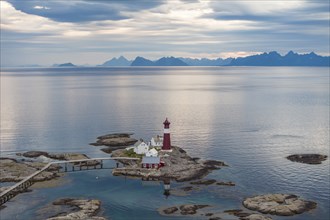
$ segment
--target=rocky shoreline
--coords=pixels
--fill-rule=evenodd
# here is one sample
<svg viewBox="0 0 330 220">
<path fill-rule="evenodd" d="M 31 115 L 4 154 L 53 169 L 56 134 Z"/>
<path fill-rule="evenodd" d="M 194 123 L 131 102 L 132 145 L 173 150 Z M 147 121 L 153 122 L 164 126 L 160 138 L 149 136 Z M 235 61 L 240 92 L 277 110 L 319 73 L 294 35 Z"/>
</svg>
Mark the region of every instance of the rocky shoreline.
<svg viewBox="0 0 330 220">
<path fill-rule="evenodd" d="M 208 208 L 212 208 L 212 206 L 203 204 L 204 205 L 194 204 L 184 204 L 182 205 L 167 207 L 163 207 L 158 209 L 158 213 L 161 215 L 166 216 L 175 216 L 177 217 L 182 216 L 201 217 L 203 216 L 208 218 L 208 220 L 216 220 L 227 219 L 225 215 L 231 215 L 237 217 L 241 220 L 272 220 L 272 218 L 261 214 L 248 212 L 241 210 L 226 210 L 222 212 L 214 212 L 206 209 Z"/>
<path fill-rule="evenodd" d="M 224 166 L 228 166 L 223 162 L 219 161 L 209 160 L 205 161 L 190 157 L 182 148 L 178 147 L 172 146 L 172 151 L 159 151 L 159 155 L 161 159 L 165 164 L 165 166 L 158 169 L 151 169 L 141 168 L 141 161 L 133 161 L 126 163 L 124 168 L 119 168 L 113 169 L 113 175 L 118 176 L 122 175 L 125 176 L 158 179 L 167 179 L 174 180 L 178 182 L 190 181 L 192 180 L 201 179 L 214 170 L 219 169 Z M 112 152 L 112 157 L 116 157 L 125 156 L 126 149 L 119 149 Z"/>
<path fill-rule="evenodd" d="M 266 194 L 248 198 L 247 198 L 242 202 L 243 206 L 249 210 L 260 212 L 258 213 L 237 209 L 221 211 L 208 210 L 204 210 L 204 208 L 212 208 L 212 206 L 207 204 L 187 204 L 168 207 L 163 207 L 158 210 L 159 214 L 167 216 L 183 216 L 187 215 L 196 216 L 203 216 L 210 217 L 209 220 L 215 220 L 222 219 L 226 215 L 232 215 L 237 217 L 241 220 L 271 220 L 272 218 L 263 214 L 282 216 L 291 216 L 303 213 L 311 210 L 316 208 L 317 204 L 315 202 L 309 201 L 304 200 L 295 195 L 283 194 Z M 199 209 L 203 209 L 203 211 Z"/>
</svg>

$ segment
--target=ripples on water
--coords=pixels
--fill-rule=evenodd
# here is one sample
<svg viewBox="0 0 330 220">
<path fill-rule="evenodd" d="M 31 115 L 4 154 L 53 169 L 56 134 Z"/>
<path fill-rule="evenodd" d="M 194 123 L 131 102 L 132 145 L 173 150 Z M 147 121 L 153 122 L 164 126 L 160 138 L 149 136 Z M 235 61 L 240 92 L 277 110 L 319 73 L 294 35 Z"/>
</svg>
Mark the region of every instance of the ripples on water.
<svg viewBox="0 0 330 220">
<path fill-rule="evenodd" d="M 71 174 L 66 178 L 72 178 L 73 183 L 59 188 L 34 190 L 35 204 L 32 208 L 20 204 L 29 197 L 25 195 L 17 196 L 1 214 L 6 218 L 17 205 L 27 212 L 25 218 L 30 218 L 42 205 L 59 197 L 86 195 L 102 199 L 105 214 L 115 219 L 139 218 L 150 219 L 161 218 L 155 210 L 160 206 L 196 202 L 209 203 L 216 206 L 221 210 L 240 208 L 243 197 L 264 193 L 294 193 L 315 201 L 319 204 L 317 210 L 289 219 L 329 219 L 329 159 L 320 165 L 309 165 L 291 162 L 284 158 L 293 153 L 319 153 L 329 155 L 329 81 L 328 68 L 296 68 L 278 67 L 274 68 L 234 67 L 204 68 L 186 67 L 184 68 L 115 68 L 31 69 L 5 70 L 1 74 L 1 156 L 12 156 L 17 152 L 30 150 L 63 151 L 81 151 L 93 156 L 105 156 L 97 147 L 87 146 L 99 135 L 111 132 L 134 131 L 136 137 L 148 140 L 151 136 L 162 133 L 162 123 L 166 116 L 170 118 L 173 144 L 184 147 L 193 157 L 224 160 L 231 166 L 212 173 L 209 177 L 236 182 L 237 186 L 232 188 L 214 188 L 186 197 L 171 197 L 166 200 L 162 195 L 162 186 L 142 186 L 140 181 L 126 180 L 110 177 L 110 170 L 97 171 L 102 181 L 95 181 L 95 172 Z M 276 217 L 273 219 L 288 219 L 285 217 Z"/>
</svg>

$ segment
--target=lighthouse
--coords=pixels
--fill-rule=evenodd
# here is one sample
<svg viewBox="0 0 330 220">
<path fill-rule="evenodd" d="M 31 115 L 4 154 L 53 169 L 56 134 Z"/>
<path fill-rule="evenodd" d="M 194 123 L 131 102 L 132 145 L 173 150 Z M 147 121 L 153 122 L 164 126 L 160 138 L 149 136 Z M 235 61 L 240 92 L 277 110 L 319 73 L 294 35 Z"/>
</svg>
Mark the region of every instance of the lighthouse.
<svg viewBox="0 0 330 220">
<path fill-rule="evenodd" d="M 166 119 L 163 124 L 164 124 L 164 130 L 163 143 L 162 150 L 171 150 L 171 146 L 170 135 L 169 127 L 170 123 L 167 118 Z"/>
</svg>

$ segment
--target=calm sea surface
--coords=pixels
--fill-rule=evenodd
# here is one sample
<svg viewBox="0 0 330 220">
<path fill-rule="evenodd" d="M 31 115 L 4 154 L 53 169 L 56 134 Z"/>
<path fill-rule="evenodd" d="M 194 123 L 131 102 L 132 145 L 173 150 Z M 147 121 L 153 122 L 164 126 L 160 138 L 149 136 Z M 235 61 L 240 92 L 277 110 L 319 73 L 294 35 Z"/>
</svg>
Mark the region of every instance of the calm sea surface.
<svg viewBox="0 0 330 220">
<path fill-rule="evenodd" d="M 1 73 L 1 157 L 15 157 L 15 153 L 33 150 L 40 150 L 52 152 L 83 152 L 90 156 L 107 156 L 100 148 L 89 145 L 97 136 L 113 132 L 135 132 L 134 137 L 149 140 L 153 135 L 162 134 L 162 123 L 167 116 L 171 122 L 171 136 L 173 144 L 183 147 L 191 156 L 225 161 L 230 167 L 215 171 L 207 177 L 222 181 L 232 181 L 236 183 L 236 187 L 227 187 L 211 186 L 185 197 L 171 195 L 166 199 L 163 195 L 163 185 L 145 184 L 140 181 L 111 176 L 111 170 L 84 171 L 65 174 L 65 184 L 51 188 L 38 188 L 29 193 L 19 195 L 6 204 L 8 207 L 0 211 L 1 219 L 42 219 L 47 211 L 47 205 L 58 198 L 69 197 L 93 198 L 102 200 L 102 213 L 107 217 L 113 219 L 171 219 L 157 214 L 158 207 L 192 203 L 213 205 L 211 209 L 221 212 L 225 210 L 242 208 L 241 202 L 245 197 L 266 193 L 293 193 L 318 203 L 317 209 L 294 217 L 273 217 L 273 219 L 305 220 L 310 219 L 329 219 L 330 199 L 329 159 L 320 165 L 312 165 L 290 162 L 284 157 L 296 153 L 319 153 L 329 155 L 329 68 L 267 67 L 219 67 L 205 68 L 191 67 L 153 68 L 137 68 L 3 69 Z M 171 188 L 179 187 L 185 184 L 172 183 Z M 236 219 L 225 215 L 223 219 Z M 176 219 L 190 219 L 184 217 Z"/>
</svg>

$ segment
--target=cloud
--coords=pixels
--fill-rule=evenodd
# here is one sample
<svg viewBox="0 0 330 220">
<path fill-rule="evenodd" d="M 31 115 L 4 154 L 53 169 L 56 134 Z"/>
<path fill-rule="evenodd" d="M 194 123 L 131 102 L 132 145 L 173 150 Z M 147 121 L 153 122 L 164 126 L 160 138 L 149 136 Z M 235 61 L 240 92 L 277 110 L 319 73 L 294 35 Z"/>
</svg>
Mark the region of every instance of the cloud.
<svg viewBox="0 0 330 220">
<path fill-rule="evenodd" d="M 77 63 L 90 63 L 97 64 L 114 56 L 125 55 L 131 58 L 139 55 L 154 59 L 164 56 L 187 56 L 196 57 L 235 56 L 239 54 L 252 54 L 274 50 L 284 53 L 290 50 L 298 52 L 310 52 L 329 53 L 329 12 L 324 8 L 329 7 L 329 2 L 309 1 L 266 1 L 269 3 L 260 3 L 260 1 L 212 1 L 184 1 L 176 0 L 160 1 L 142 0 L 135 4 L 131 1 L 110 1 L 100 0 L 86 1 L 82 0 L 68 1 L 35 1 L 10 0 L 1 2 L 1 24 L 2 34 L 1 38 L 2 54 L 6 54 L 6 58 L 0 58 L 13 62 L 17 60 L 38 63 L 42 61 L 50 64 L 71 61 Z M 27 51 L 31 51 L 30 55 L 26 55 Z"/>
<path fill-rule="evenodd" d="M 48 7 L 36 5 L 37 6 L 32 7 L 35 9 L 43 9 L 47 10 L 51 9 Z"/>
<path fill-rule="evenodd" d="M 37 15 L 42 17 L 51 19 L 55 21 L 64 22 L 87 22 L 91 21 L 114 20 L 118 20 L 127 19 L 128 17 L 122 15 L 122 11 L 137 11 L 154 7 L 162 3 L 162 1 L 147 1 L 113 0 L 109 1 L 103 0 L 92 0 L 94 1 L 86 0 L 81 0 L 67 1 L 61 0 L 51 1 L 31 0 L 27 1 L 17 0 L 8 0 L 16 9 L 28 14 Z"/>
</svg>

